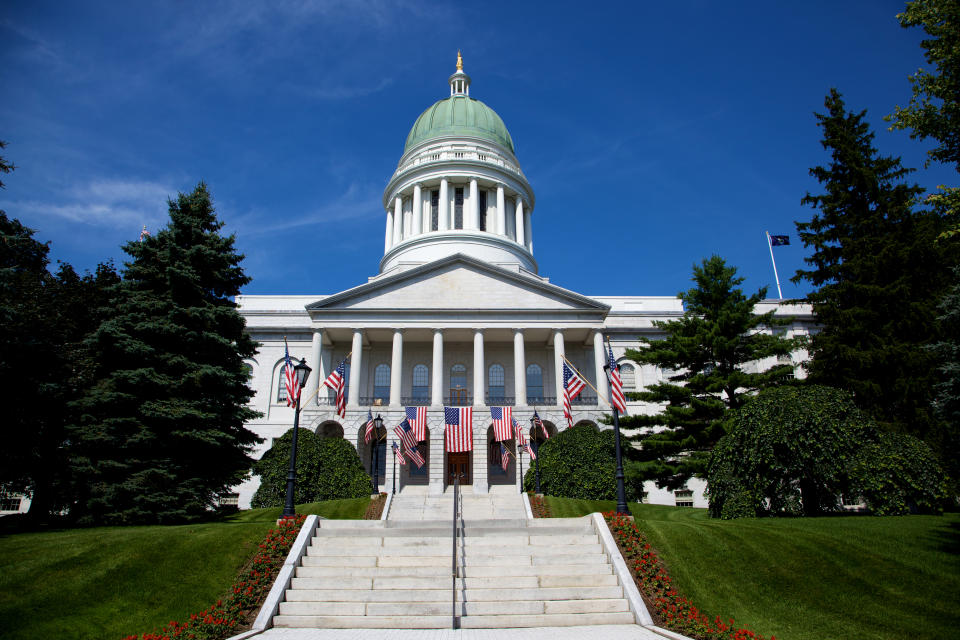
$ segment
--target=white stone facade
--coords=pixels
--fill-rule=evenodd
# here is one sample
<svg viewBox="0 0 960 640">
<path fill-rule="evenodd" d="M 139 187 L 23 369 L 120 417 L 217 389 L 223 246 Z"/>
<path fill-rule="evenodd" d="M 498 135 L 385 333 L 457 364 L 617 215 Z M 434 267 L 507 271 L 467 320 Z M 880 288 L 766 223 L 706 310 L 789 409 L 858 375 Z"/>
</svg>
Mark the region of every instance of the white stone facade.
<svg viewBox="0 0 960 640">
<path fill-rule="evenodd" d="M 324 436 L 343 437 L 355 445 L 369 471 L 371 453 L 362 436 L 368 410 L 383 417 L 390 443 L 393 427 L 403 419 L 404 406 L 428 406 L 429 438 L 423 449 L 428 462 L 421 473 L 411 473 L 411 466 L 398 468 L 397 489 L 442 493 L 448 483 L 448 455 L 444 450 L 443 406 L 474 406 L 474 448 L 469 461 L 473 491 L 483 493 L 496 484 L 520 485 L 520 471 L 515 458 L 504 474 L 497 451 L 491 449 L 492 431 L 489 406 L 512 405 L 516 420 L 528 430 L 535 409 L 552 432 L 566 427 L 561 404 L 560 362 L 564 354 L 596 390 L 586 389 L 573 406 L 574 421 L 608 429 L 599 419 L 609 411 L 603 340 L 607 336 L 622 366 L 626 349 L 639 348 L 643 337 L 657 337 L 654 321 L 675 319 L 683 314 L 681 301 L 674 297 L 628 296 L 587 296 L 560 288 L 539 275 L 533 254 L 532 225 L 535 197 L 511 149 L 478 131 L 446 133 L 442 130 L 406 150 L 384 192 L 385 238 L 379 273 L 360 285 L 332 295 L 271 296 L 241 295 L 236 298 L 250 335 L 262 345 L 250 363 L 255 394 L 250 406 L 264 415 L 247 426 L 266 440 L 256 452 L 257 457 L 293 425 L 293 412 L 280 397 L 285 336 L 292 357 L 303 357 L 313 370 L 304 393 L 300 426 Z M 335 415 L 332 392 L 319 384 L 351 352 L 346 420 Z M 704 482 L 693 479 L 682 492 L 661 491 L 648 482 L 648 502 L 705 507 Z M 786 331 L 788 336 L 804 334 L 814 321 L 808 306 L 778 306 L 778 301 L 766 301 L 757 312 L 777 308 L 777 314 L 795 318 Z M 625 372 L 625 391 L 636 391 L 664 379 L 657 368 L 633 363 L 633 376 Z M 451 79 L 451 100 L 468 100 L 469 78 L 459 70 Z M 254 477 L 237 488 L 240 507 L 248 507 L 258 481 Z M 380 487 L 391 488 L 394 459 L 385 446 L 386 465 Z M 660 407 L 629 401 L 628 413 L 657 413 Z M 522 454 L 524 470 L 529 466 L 529 456 Z M 798 353 L 793 362 L 797 365 L 806 355 Z M 755 363 L 763 369 L 776 361 Z"/>
</svg>

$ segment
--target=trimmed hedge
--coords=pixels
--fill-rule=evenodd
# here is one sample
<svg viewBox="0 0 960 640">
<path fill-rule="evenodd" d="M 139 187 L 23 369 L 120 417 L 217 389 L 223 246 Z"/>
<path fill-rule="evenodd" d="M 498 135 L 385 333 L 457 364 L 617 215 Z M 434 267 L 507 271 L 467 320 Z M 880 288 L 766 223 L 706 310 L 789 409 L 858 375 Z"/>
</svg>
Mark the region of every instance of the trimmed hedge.
<svg viewBox="0 0 960 640">
<path fill-rule="evenodd" d="M 561 497 L 593 500 L 616 499 L 616 486 L 615 471 L 616 467 L 614 433 L 611 429 L 600 431 L 589 425 L 582 425 L 562 431 L 540 445 L 537 459 L 525 473 L 524 486 L 525 491 L 534 491 L 536 487 L 536 467 L 541 464 L 541 491 L 545 494 Z M 626 498 L 634 502 L 642 496 L 642 482 L 637 463 L 624 460 Z"/>
<path fill-rule="evenodd" d="M 371 481 L 363 466 L 358 453 L 347 441 L 341 438 L 320 438 L 307 429 L 298 429 L 297 480 L 295 491 L 295 504 L 299 504 L 338 499 L 366 497 L 372 493 Z M 292 436 L 292 429 L 278 439 L 254 466 L 254 473 L 260 477 L 261 484 L 252 500 L 252 507 L 259 508 L 283 506 L 285 500 L 286 484 Z"/>
</svg>

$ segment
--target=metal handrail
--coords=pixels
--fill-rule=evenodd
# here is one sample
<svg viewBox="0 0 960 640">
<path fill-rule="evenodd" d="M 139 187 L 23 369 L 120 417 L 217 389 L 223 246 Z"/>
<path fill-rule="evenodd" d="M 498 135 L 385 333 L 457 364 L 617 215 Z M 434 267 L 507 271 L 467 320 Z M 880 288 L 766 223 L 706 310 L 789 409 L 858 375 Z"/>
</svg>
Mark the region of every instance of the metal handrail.
<svg viewBox="0 0 960 640">
<path fill-rule="evenodd" d="M 451 629 L 457 629 L 456 600 L 456 580 L 458 575 L 457 564 L 457 517 L 458 513 L 459 473 L 454 474 L 453 497 L 453 524 L 452 540 L 453 544 L 452 549 L 452 614 Z"/>
</svg>

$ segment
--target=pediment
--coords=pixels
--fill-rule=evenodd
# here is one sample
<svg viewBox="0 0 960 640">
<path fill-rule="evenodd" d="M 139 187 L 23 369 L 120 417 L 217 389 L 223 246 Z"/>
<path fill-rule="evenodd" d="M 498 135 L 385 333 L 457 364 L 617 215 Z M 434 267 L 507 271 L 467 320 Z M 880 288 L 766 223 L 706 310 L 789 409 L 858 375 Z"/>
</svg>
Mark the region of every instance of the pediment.
<svg viewBox="0 0 960 640">
<path fill-rule="evenodd" d="M 458 254 L 390 276 L 385 277 L 326 298 L 307 306 L 307 311 L 316 312 L 338 310 L 367 311 L 430 310 L 493 311 L 497 310 L 522 311 L 586 311 L 604 314 L 610 309 L 607 305 L 536 278 L 493 266 L 470 257 Z"/>
</svg>

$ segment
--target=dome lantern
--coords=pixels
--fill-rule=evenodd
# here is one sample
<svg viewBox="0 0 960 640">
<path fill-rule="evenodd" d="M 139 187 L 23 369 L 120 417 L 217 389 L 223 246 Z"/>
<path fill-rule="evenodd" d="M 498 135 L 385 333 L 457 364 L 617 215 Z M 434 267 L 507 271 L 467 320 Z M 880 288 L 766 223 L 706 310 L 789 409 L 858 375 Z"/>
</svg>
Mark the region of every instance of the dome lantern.
<svg viewBox="0 0 960 640">
<path fill-rule="evenodd" d="M 469 96 L 470 77 L 463 71 L 463 64 L 461 52 L 458 49 L 456 71 L 448 80 L 450 85 L 451 97 L 460 95 L 465 96 Z"/>
</svg>

